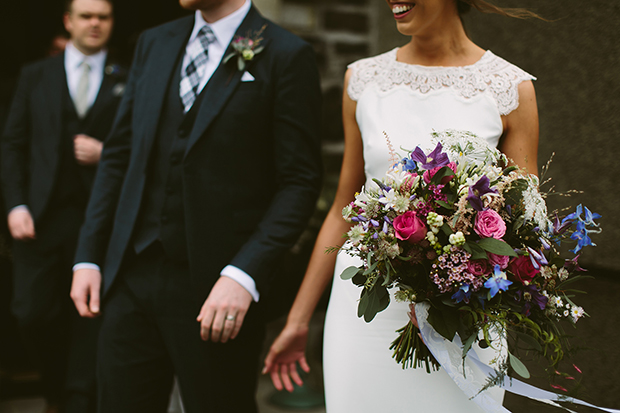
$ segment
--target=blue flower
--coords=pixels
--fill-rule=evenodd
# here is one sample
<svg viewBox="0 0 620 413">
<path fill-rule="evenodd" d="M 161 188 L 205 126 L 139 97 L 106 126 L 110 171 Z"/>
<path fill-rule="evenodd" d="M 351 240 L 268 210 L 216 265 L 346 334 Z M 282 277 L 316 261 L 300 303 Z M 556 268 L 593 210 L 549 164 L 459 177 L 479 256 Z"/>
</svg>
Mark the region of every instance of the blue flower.
<svg viewBox="0 0 620 413">
<path fill-rule="evenodd" d="M 488 193 L 493 193 L 497 194 L 498 190 L 490 188 L 490 181 L 488 177 L 484 175 L 473 185 L 469 187 L 469 190 L 467 198 L 473 208 L 477 211 L 483 211 L 483 205 L 481 197 Z"/>
<path fill-rule="evenodd" d="M 467 284 L 463 284 L 457 292 L 453 294 L 451 298 L 455 300 L 456 303 L 461 303 L 459 302 L 463 301 L 468 304 L 471 296 L 470 286 Z"/>
<path fill-rule="evenodd" d="M 494 273 L 483 285 L 490 290 L 489 292 L 492 299 L 499 291 L 507 291 L 512 282 L 506 279 L 506 273 L 502 272 L 499 265 L 495 265 L 494 269 Z"/>
<path fill-rule="evenodd" d="M 582 207 L 582 204 L 579 204 L 576 208 L 575 212 L 568 215 L 562 221 L 562 225 L 568 221 L 576 221 L 583 222 L 585 225 L 590 226 L 598 227 L 600 225 L 593 221 L 602 217 L 600 214 L 591 212 L 587 207 Z M 585 211 L 585 219 L 582 219 L 581 215 Z"/>
<path fill-rule="evenodd" d="M 449 160 L 447 154 L 442 152 L 442 147 L 441 143 L 438 143 L 434 150 L 429 154 L 425 155 L 422 149 L 418 146 L 411 154 L 411 159 L 417 162 L 419 167 L 425 170 L 430 170 L 437 167 L 442 167 L 448 165 L 450 161 Z"/>
<path fill-rule="evenodd" d="M 588 235 L 588 230 L 586 229 L 586 225 L 584 221 L 578 221 L 577 224 L 576 229 L 573 233 L 570 238 L 577 241 L 577 246 L 573 249 L 569 251 L 576 253 L 580 251 L 583 247 L 593 245 L 591 246 L 595 246 Z"/>
<path fill-rule="evenodd" d="M 416 163 L 411 159 L 409 158 L 402 158 L 404 159 L 400 162 L 403 164 L 403 169 L 406 171 L 411 171 L 416 169 L 417 167 Z"/>
</svg>

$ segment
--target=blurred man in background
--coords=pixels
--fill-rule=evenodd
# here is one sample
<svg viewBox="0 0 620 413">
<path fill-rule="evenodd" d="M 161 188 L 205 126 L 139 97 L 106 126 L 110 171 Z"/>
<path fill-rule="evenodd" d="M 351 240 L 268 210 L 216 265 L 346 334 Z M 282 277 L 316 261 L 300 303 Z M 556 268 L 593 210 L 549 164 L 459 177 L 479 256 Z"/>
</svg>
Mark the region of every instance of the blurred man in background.
<svg viewBox="0 0 620 413">
<path fill-rule="evenodd" d="M 73 259 L 77 237 L 103 145 L 102 141 L 109 131 L 124 88 L 124 69 L 109 62 L 106 46 L 113 30 L 112 0 L 69 0 L 63 22 L 71 38 L 63 53 L 26 66 L 22 69 L 2 138 L 2 185 L 10 232 L 13 239 L 14 269 L 14 285 L 12 310 L 18 320 L 21 331 L 41 370 L 44 392 L 48 402 L 48 412 L 94 412 L 95 376 L 95 348 L 98 320 L 79 319 L 69 297 Z"/>
</svg>

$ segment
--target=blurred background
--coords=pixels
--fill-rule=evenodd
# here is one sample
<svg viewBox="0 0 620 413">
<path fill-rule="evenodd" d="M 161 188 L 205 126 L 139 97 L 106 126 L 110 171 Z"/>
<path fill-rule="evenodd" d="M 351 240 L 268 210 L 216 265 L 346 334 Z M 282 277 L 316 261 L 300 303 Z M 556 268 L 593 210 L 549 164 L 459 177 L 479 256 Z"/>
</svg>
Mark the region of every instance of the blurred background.
<svg viewBox="0 0 620 413">
<path fill-rule="evenodd" d="M 546 177 L 552 179 L 543 188 L 561 193 L 572 189 L 584 192 L 571 197 L 549 196 L 550 208 L 559 210 L 582 203 L 603 216 L 600 221 L 605 231 L 593 238 L 598 247 L 585 250 L 579 261 L 594 278 L 583 282 L 579 287 L 589 293 L 577 299 L 591 317 L 580 320 L 577 331 L 569 328 L 581 350 L 564 368 L 569 372 L 574 362 L 584 373 L 572 371 L 583 383 L 579 396 L 597 405 L 620 409 L 620 353 L 618 349 L 620 317 L 620 253 L 615 250 L 620 222 L 619 194 L 620 168 L 617 159 L 620 149 L 620 0 L 495 0 L 495 4 L 505 7 L 525 7 L 551 21 L 519 20 L 472 11 L 465 19 L 466 29 L 474 42 L 515 64 L 538 78 L 535 84 L 540 117 L 539 170 L 554 155 Z M 300 277 L 319 225 L 334 196 L 343 147 L 340 109 L 343 77 L 347 65 L 355 60 L 385 52 L 408 41 L 396 31 L 392 15 L 384 0 L 253 0 L 254 4 L 269 18 L 304 38 L 314 46 L 320 67 L 324 97 L 323 118 L 323 149 L 326 173 L 324 190 L 313 221 L 286 263 L 292 279 Z M 54 37 L 63 34 L 62 18 L 63 0 L 3 0 L 0 6 L 0 126 L 4 123 L 18 71 L 23 64 L 54 53 Z M 36 396 L 36 372 L 28 371 L 9 311 L 11 266 L 9 238 L 2 218 L 0 241 L 0 412 L 12 412 L 2 400 Z M 137 37 L 145 29 L 186 14 L 175 0 L 116 0 L 115 5 L 115 28 L 110 50 L 120 61 L 129 64 Z M 317 393 L 321 388 L 321 330 L 326 298 L 314 320 L 309 355 L 313 369 L 307 380 L 309 389 Z M 509 395 L 504 403 L 512 412 L 547 412 L 555 409 Z M 260 396 L 262 412 L 288 411 L 268 404 L 272 394 L 268 383 L 262 383 Z M 276 335 L 283 322 L 282 317 L 270 324 L 270 336 Z M 534 377 L 530 383 L 550 390 L 544 377 Z M 282 299 L 292 301 L 290 294 Z"/>
</svg>

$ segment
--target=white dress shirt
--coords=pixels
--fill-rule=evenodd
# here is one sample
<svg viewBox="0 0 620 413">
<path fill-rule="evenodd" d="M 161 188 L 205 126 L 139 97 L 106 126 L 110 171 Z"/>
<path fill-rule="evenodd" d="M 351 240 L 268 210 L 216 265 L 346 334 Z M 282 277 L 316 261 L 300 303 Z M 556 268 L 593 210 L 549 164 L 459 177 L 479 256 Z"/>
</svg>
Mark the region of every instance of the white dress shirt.
<svg viewBox="0 0 620 413">
<path fill-rule="evenodd" d="M 67 79 L 67 83 L 70 95 L 74 102 L 77 96 L 78 86 L 83 70 L 82 63 L 85 62 L 90 66 L 88 95 L 88 107 L 91 108 L 95 101 L 102 83 L 107 55 L 107 50 L 103 49 L 97 53 L 90 55 L 85 55 L 81 52 L 70 42 L 68 42 L 65 50 L 64 63 Z"/>
<path fill-rule="evenodd" d="M 228 46 L 231 42 L 235 33 L 248 13 L 251 7 L 251 1 L 247 0 L 239 9 L 225 17 L 213 23 L 207 23 L 198 9 L 195 14 L 195 23 L 190 37 L 188 41 L 188 47 L 192 42 L 196 41 L 197 35 L 201 28 L 206 25 L 210 27 L 215 37 L 215 41 L 208 46 L 208 58 L 205 73 L 199 84 L 198 94 L 200 93 L 218 67 Z M 227 265 L 221 272 L 221 276 L 225 276 L 234 280 L 248 291 L 256 302 L 259 300 L 260 295 L 256 287 L 256 284 L 252 277 L 242 270 L 232 265 Z M 83 268 L 89 268 L 99 270 L 97 265 L 89 263 L 79 263 L 74 266 L 74 271 Z M 182 69 L 182 74 L 190 61 L 186 52 L 183 60 Z"/>
<path fill-rule="evenodd" d="M 198 33 L 203 26 L 208 26 L 212 31 L 215 37 L 215 41 L 208 46 L 208 58 L 205 73 L 199 84 L 198 93 L 203 89 L 219 65 L 223 57 L 237 30 L 249 11 L 251 6 L 250 0 L 246 0 L 244 4 L 236 11 L 213 23 L 207 23 L 198 9 L 195 13 L 195 23 L 187 47 L 197 40 Z M 190 62 L 190 58 L 186 52 L 183 60 L 182 69 L 183 74 Z"/>
</svg>

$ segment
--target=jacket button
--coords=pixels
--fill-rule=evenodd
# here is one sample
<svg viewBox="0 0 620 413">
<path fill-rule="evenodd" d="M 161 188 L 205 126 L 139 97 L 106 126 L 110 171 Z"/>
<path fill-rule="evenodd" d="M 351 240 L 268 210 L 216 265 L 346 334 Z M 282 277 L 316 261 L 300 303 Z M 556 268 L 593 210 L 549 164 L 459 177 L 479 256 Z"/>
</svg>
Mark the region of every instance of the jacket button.
<svg viewBox="0 0 620 413">
<path fill-rule="evenodd" d="M 173 164 L 178 164 L 180 160 L 180 156 L 176 155 L 173 155 L 170 159 L 170 163 Z"/>
<path fill-rule="evenodd" d="M 189 133 L 188 129 L 184 127 L 180 127 L 178 131 L 178 137 L 181 139 L 183 139 L 187 137 Z"/>
</svg>

